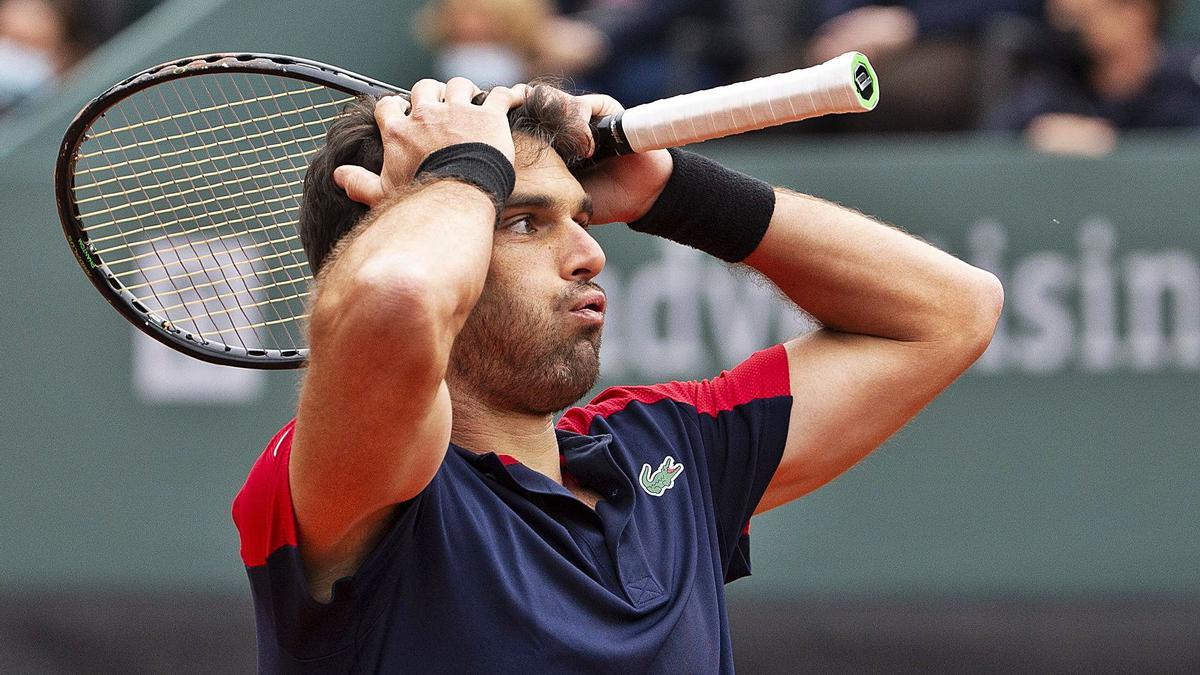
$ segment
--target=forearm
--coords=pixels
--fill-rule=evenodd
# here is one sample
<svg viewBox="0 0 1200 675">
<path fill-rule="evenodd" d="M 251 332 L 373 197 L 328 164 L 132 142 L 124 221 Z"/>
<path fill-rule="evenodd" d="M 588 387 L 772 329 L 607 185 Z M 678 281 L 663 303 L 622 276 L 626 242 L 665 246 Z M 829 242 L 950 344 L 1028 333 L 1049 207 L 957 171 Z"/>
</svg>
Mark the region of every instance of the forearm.
<svg viewBox="0 0 1200 675">
<path fill-rule="evenodd" d="M 446 351 L 480 295 L 489 264 L 496 213 L 491 199 L 479 189 L 454 180 L 442 180 L 430 184 L 408 188 L 379 204 L 349 238 L 320 278 L 312 316 L 313 344 L 317 348 L 323 336 L 315 332 L 331 326 L 354 327 L 368 339 L 372 334 L 389 342 L 392 335 L 411 341 L 424 337 L 439 344 L 412 345 L 418 349 L 441 347 Z"/>
<path fill-rule="evenodd" d="M 1001 290 L 993 275 L 969 265 L 913 237 L 856 212 L 813 197 L 777 189 L 775 210 L 763 240 L 745 262 L 764 274 L 794 302 L 827 327 L 840 331 L 905 341 L 943 342 L 977 338 L 975 333 L 990 332 Z"/>
</svg>

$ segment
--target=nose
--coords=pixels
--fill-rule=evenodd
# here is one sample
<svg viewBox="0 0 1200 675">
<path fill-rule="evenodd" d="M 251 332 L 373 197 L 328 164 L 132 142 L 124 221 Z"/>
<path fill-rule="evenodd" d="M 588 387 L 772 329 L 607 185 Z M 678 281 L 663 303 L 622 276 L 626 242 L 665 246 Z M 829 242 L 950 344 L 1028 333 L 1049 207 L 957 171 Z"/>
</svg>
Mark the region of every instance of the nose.
<svg viewBox="0 0 1200 675">
<path fill-rule="evenodd" d="M 589 232 L 582 226 L 572 220 L 568 227 L 564 228 L 567 239 L 564 243 L 565 253 L 563 260 L 563 272 L 566 279 L 589 281 L 596 276 L 603 270 L 606 260 L 605 254 L 599 244 Z"/>
</svg>

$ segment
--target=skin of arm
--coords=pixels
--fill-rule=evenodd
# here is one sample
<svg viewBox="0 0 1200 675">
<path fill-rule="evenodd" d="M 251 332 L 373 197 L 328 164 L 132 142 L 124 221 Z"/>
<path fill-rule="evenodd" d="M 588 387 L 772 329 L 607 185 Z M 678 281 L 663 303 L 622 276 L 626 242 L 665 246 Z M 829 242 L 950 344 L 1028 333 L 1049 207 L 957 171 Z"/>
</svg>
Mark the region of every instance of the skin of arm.
<svg viewBox="0 0 1200 675">
<path fill-rule="evenodd" d="M 445 180 L 423 185 L 412 183 L 419 162 L 439 148 L 467 141 L 489 142 L 512 160 L 515 152 L 505 113 L 519 97 L 508 89 L 495 89 L 481 107 L 469 103 L 477 88 L 458 77 L 444 85 L 427 79 L 413 86 L 411 107 L 399 97 L 384 97 L 375 108 L 384 146 L 384 168 L 380 176 L 359 167 L 339 167 L 333 178 L 351 198 L 373 207 L 361 224 L 339 245 L 319 275 L 310 318 L 310 360 L 301 391 L 289 470 L 301 555 L 312 594 L 320 600 L 327 600 L 334 580 L 353 573 L 381 534 L 394 505 L 416 496 L 433 478 L 446 452 L 451 426 L 451 406 L 444 378 L 452 343 L 481 293 L 490 260 L 496 208 L 485 192 L 461 182 Z"/>
<path fill-rule="evenodd" d="M 758 508 L 760 513 L 805 495 L 837 477 L 879 446 L 971 365 L 988 346 L 1003 304 L 1003 290 L 997 278 L 896 229 L 853 211 L 812 197 L 777 189 L 777 205 L 765 237 L 746 263 L 768 277 L 793 301 L 824 325 L 821 329 L 786 343 L 794 404 L 782 462 Z"/>
</svg>

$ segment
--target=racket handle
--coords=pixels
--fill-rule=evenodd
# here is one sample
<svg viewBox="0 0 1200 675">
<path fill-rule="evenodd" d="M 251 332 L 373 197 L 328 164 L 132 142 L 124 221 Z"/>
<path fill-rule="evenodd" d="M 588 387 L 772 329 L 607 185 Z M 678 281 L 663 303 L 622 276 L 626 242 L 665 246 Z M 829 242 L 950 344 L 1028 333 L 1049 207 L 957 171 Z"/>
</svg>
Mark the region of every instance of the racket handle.
<svg viewBox="0 0 1200 675">
<path fill-rule="evenodd" d="M 830 114 L 872 111 L 878 102 L 879 88 L 874 71 L 866 57 L 859 52 L 849 52 L 820 65 L 654 101 L 593 122 L 593 134 L 597 143 L 594 158 L 673 147 Z"/>
</svg>

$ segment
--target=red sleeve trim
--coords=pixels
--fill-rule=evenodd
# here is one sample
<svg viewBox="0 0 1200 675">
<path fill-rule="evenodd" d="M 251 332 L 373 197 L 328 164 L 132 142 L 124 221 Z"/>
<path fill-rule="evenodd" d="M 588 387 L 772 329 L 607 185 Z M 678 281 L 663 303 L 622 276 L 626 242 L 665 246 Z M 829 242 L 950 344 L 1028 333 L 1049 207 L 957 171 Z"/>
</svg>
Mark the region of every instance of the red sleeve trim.
<svg viewBox="0 0 1200 675">
<path fill-rule="evenodd" d="M 295 422 L 294 418 L 273 437 L 251 469 L 246 481 L 233 502 L 232 515 L 240 536 L 242 561 L 248 568 L 264 565 L 269 555 L 281 547 L 297 544 L 296 523 L 291 499 L 288 467 Z"/>
<path fill-rule="evenodd" d="M 558 424 L 558 428 L 586 435 L 595 417 L 606 417 L 622 410 L 633 402 L 651 404 L 668 399 L 693 405 L 700 413 L 712 416 L 758 399 L 792 395 L 786 349 L 780 344 L 754 354 L 731 370 L 723 372 L 714 379 L 696 382 L 675 382 L 639 387 L 615 387 L 607 389 L 585 406 L 568 410 Z"/>
</svg>

